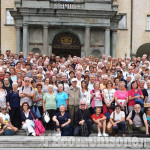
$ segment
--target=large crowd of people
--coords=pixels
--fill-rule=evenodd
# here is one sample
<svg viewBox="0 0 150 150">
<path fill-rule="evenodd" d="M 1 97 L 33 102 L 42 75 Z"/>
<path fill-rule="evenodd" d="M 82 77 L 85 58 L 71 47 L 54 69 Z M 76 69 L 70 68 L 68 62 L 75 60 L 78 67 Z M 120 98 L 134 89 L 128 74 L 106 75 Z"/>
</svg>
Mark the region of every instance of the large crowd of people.
<svg viewBox="0 0 150 150">
<path fill-rule="evenodd" d="M 135 130 L 139 134 L 149 135 L 150 129 L 150 58 L 145 53 L 142 57 L 124 58 L 113 58 L 109 55 L 107 59 L 103 53 L 102 58 L 92 56 L 80 58 L 80 57 L 68 55 L 68 58 L 60 57 L 53 54 L 49 56 L 36 54 L 29 52 L 27 57 L 25 57 L 22 51 L 18 54 L 14 54 L 11 50 L 7 50 L 5 55 L 3 54 L 0 55 L 0 128 L 0 134 L 4 134 L 6 129 L 15 133 L 22 129 L 26 130 L 27 135 L 36 136 L 34 119 L 38 119 L 42 122 L 46 130 L 55 130 L 57 136 L 89 136 L 92 132 L 97 133 L 97 136 L 107 136 L 111 135 L 116 136 L 121 133 L 122 136 L 133 135 Z"/>
</svg>

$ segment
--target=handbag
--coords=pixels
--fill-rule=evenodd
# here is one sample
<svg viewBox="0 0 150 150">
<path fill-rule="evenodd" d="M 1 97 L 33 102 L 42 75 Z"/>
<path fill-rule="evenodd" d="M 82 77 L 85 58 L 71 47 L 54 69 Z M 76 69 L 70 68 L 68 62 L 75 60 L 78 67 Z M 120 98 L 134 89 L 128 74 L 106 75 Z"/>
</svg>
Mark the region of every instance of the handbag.
<svg viewBox="0 0 150 150">
<path fill-rule="evenodd" d="M 81 133 L 80 131 L 81 135 L 82 136 L 87 136 L 85 137 L 89 136 L 89 132 L 87 123 L 86 122 L 82 125 L 81 126 Z"/>
<path fill-rule="evenodd" d="M 47 111 L 46 110 L 43 114 L 43 121 L 47 123 L 50 121 L 50 117 Z"/>
<path fill-rule="evenodd" d="M 144 103 L 142 97 L 141 99 L 135 98 L 135 104 L 141 104 L 139 105 L 144 106 Z M 139 94 L 139 89 L 137 94 L 136 92 L 134 95 L 134 96 L 138 96 Z"/>
<path fill-rule="evenodd" d="M 4 130 L 3 135 L 10 136 L 14 135 L 14 132 L 10 129 L 7 128 L 7 126 Z"/>
<path fill-rule="evenodd" d="M 45 129 L 41 121 L 35 119 L 31 111 L 30 112 L 34 120 L 35 125 L 34 129 L 36 134 L 36 136 L 40 136 L 41 135 L 45 132 Z"/>
</svg>

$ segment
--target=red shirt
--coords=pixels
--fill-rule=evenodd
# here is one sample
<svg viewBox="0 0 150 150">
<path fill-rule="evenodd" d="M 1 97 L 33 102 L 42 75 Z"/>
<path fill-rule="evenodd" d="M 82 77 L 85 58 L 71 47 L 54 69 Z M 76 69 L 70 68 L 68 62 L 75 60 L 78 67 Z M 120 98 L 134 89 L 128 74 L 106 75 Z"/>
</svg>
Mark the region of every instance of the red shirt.
<svg viewBox="0 0 150 150">
<path fill-rule="evenodd" d="M 102 113 L 98 116 L 95 115 L 97 114 L 94 114 L 90 117 L 93 119 L 97 120 L 103 118 L 104 115 Z"/>
<path fill-rule="evenodd" d="M 128 96 L 134 97 L 135 95 L 135 94 L 139 93 L 139 95 L 143 95 L 142 91 L 138 89 L 137 92 L 133 89 L 131 89 L 130 91 L 129 89 Z M 130 100 L 128 103 L 128 106 L 134 106 L 135 104 L 135 99 L 132 99 L 134 100 Z"/>
</svg>

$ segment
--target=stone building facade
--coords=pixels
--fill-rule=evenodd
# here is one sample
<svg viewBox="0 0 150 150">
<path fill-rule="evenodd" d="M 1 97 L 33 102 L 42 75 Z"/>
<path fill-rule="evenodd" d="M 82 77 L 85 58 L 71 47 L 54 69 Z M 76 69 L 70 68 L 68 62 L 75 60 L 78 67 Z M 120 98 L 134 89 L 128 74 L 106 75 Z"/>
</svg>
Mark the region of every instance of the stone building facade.
<svg viewBox="0 0 150 150">
<path fill-rule="evenodd" d="M 150 19 L 150 1 L 148 0 L 79 0 L 1 0 L 1 49 L 4 54 L 6 49 L 10 49 L 16 53 L 23 50 L 26 56 L 29 51 L 37 52 L 43 54 L 48 54 L 54 53 L 61 56 L 66 56 L 69 54 L 80 56 L 87 56 L 91 54 L 97 56 L 101 56 L 104 52 L 107 56 L 111 55 L 114 57 L 129 57 L 137 54 L 139 56 L 145 53 L 149 54 L 150 46 Z M 14 19 L 14 23 L 11 22 L 12 17 L 9 17 L 9 12 Z M 10 21 L 7 23 L 7 14 Z"/>
</svg>

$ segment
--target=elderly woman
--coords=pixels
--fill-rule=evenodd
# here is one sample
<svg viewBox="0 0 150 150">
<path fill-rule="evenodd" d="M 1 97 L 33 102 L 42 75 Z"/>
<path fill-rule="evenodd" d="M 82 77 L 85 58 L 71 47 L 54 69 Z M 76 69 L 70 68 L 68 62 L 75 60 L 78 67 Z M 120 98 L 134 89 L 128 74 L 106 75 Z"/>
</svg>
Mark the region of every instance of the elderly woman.
<svg viewBox="0 0 150 150">
<path fill-rule="evenodd" d="M 67 136 L 71 135 L 71 128 L 70 124 L 71 122 L 71 118 L 69 112 L 65 112 L 65 108 L 64 105 L 60 105 L 59 111 L 60 109 L 60 111 L 55 114 L 53 118 L 53 122 L 54 121 L 57 132 L 57 135 L 62 136 Z"/>
<path fill-rule="evenodd" d="M 44 80 L 44 84 L 42 90 L 43 88 L 43 93 L 47 93 L 48 91 L 48 87 L 50 83 L 50 78 L 45 78 Z"/>
<path fill-rule="evenodd" d="M 36 86 L 37 90 L 37 91 L 34 92 L 33 97 L 34 105 L 36 110 L 38 108 L 40 112 L 40 113 L 42 117 L 43 111 L 43 99 L 44 93 L 42 91 L 42 85 L 38 83 Z M 40 120 L 42 119 L 41 117 Z"/>
<path fill-rule="evenodd" d="M 57 108 L 59 111 L 59 106 L 62 105 L 64 105 L 66 110 L 69 108 L 67 108 L 68 106 L 68 96 L 64 91 L 64 89 L 63 84 L 59 84 L 58 87 L 58 92 L 56 96 Z"/>
<path fill-rule="evenodd" d="M 22 105 L 22 110 L 21 114 L 22 118 L 22 129 L 24 129 L 26 131 L 27 135 L 32 136 L 36 136 L 35 129 L 34 131 L 35 124 L 34 123 L 34 119 L 38 119 L 38 118 L 35 113 L 31 110 L 29 108 L 29 104 L 26 102 L 25 101 Z"/>
<path fill-rule="evenodd" d="M 125 110 L 126 111 L 126 115 L 127 113 L 126 105 L 128 102 L 128 93 L 125 87 L 125 85 L 126 85 L 124 81 L 120 81 L 119 86 L 119 91 L 118 89 L 115 93 L 115 99 L 116 105 L 120 105 L 121 109 L 121 110 Z"/>
<path fill-rule="evenodd" d="M 53 85 L 49 85 L 48 88 L 48 93 L 45 93 L 43 99 L 43 110 L 44 112 L 47 111 L 50 117 L 50 122 L 46 125 L 46 129 L 54 129 L 53 123 L 52 119 L 54 115 L 56 112 L 56 95 L 53 91 Z"/>
<path fill-rule="evenodd" d="M 135 99 L 139 99 L 140 101 L 140 98 L 143 102 L 144 97 L 142 91 L 138 89 L 138 85 L 136 81 L 133 81 L 131 84 L 131 89 L 128 93 L 129 97 L 129 101 L 128 106 L 129 113 L 133 110 L 135 103 Z M 143 103 L 142 101 L 141 103 Z"/>
<path fill-rule="evenodd" d="M 20 100 L 18 88 L 18 84 L 17 83 L 13 83 L 12 86 L 13 90 L 12 90 L 7 94 L 6 98 L 8 110 L 9 110 L 10 118 L 11 121 L 13 126 L 18 128 L 19 130 L 21 127 L 21 120 L 20 105 Z"/>
<path fill-rule="evenodd" d="M 113 84 L 111 80 L 108 80 L 106 83 L 106 90 L 105 88 L 103 92 L 104 102 L 105 104 L 103 106 L 103 114 L 105 114 L 108 110 L 111 114 L 113 112 L 114 108 L 112 107 L 114 102 L 114 99 L 115 89 L 113 89 Z"/>
<path fill-rule="evenodd" d="M 98 89 L 100 89 L 100 85 L 98 81 L 97 80 L 94 84 L 94 90 L 91 91 L 90 94 L 91 92 L 92 101 L 93 115 L 95 112 L 96 107 L 102 107 L 103 106 L 102 99 L 102 95 L 100 90 Z"/>
<path fill-rule="evenodd" d="M 113 112 L 112 113 L 110 117 L 110 122 L 113 126 L 113 130 L 115 133 L 115 135 L 116 137 L 120 128 L 122 132 L 122 136 L 125 136 L 125 115 L 124 111 L 121 111 L 121 106 L 120 105 L 116 105 L 115 107 L 115 111 Z"/>
<path fill-rule="evenodd" d="M 45 84 L 43 82 L 43 75 L 42 74 L 38 74 L 37 77 L 38 83 L 43 84 L 41 85 Z"/>
</svg>

